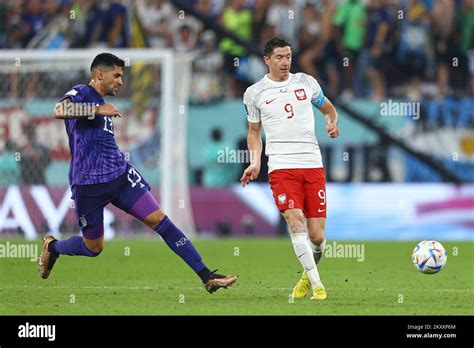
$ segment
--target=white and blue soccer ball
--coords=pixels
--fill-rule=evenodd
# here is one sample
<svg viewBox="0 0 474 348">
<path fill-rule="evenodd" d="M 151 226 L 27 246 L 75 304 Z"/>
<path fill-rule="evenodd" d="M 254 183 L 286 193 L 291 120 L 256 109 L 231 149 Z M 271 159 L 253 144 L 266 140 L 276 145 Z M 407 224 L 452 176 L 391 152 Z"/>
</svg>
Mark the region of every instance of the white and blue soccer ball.
<svg viewBox="0 0 474 348">
<path fill-rule="evenodd" d="M 447 259 L 447 253 L 445 249 L 442 244 L 436 241 L 432 240 L 423 240 L 416 246 L 412 253 L 412 260 L 415 267 L 417 269 L 423 273 L 427 274 L 431 274 L 436 273 L 440 271 L 445 267 Z"/>
</svg>

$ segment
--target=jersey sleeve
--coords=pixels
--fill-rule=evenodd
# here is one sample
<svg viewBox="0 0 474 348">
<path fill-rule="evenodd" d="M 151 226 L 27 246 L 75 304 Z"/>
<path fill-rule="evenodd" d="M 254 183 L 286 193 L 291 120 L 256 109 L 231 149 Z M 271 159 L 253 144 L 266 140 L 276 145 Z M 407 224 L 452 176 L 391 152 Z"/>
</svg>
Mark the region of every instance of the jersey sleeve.
<svg viewBox="0 0 474 348">
<path fill-rule="evenodd" d="M 315 78 L 309 75 L 307 75 L 306 74 L 307 78 L 306 80 L 311 92 L 311 102 L 317 109 L 326 103 L 327 99 L 324 94 L 322 89 L 319 84 Z"/>
<path fill-rule="evenodd" d="M 257 123 L 261 122 L 260 111 L 256 105 L 254 95 L 248 90 L 244 93 L 243 100 L 243 101 L 247 115 L 247 121 L 253 123 Z"/>
<path fill-rule="evenodd" d="M 73 88 L 63 95 L 59 102 L 61 102 L 65 100 L 65 99 L 69 99 L 74 103 L 78 103 L 83 102 L 85 97 L 84 92 L 80 89 L 73 87 L 75 88 Z"/>
</svg>

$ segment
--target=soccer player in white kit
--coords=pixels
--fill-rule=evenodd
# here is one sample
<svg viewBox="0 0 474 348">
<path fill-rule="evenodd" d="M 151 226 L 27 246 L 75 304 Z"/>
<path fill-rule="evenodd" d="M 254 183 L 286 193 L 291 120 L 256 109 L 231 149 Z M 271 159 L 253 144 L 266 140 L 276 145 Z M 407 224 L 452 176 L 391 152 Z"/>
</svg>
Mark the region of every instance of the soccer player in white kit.
<svg viewBox="0 0 474 348">
<path fill-rule="evenodd" d="M 271 189 L 277 206 L 289 227 L 292 243 L 296 254 L 304 269 L 303 275 L 294 288 L 291 297 L 296 298 L 306 297 L 312 289 L 311 300 L 325 300 L 327 294 L 318 272 L 317 265 L 321 258 L 325 244 L 326 197 L 325 173 L 318 143 L 315 134 L 315 123 L 312 105 L 319 109 L 324 117 L 327 133 L 332 139 L 340 135 L 337 111 L 331 102 L 325 97 L 319 84 L 313 77 L 303 73 L 290 74 L 292 55 L 290 44 L 284 40 L 276 37 L 267 41 L 264 51 L 264 60 L 270 71 L 259 81 L 248 88 L 243 97 L 249 124 L 247 140 L 251 156 L 251 163 L 245 170 L 240 180 L 244 187 L 259 175 L 262 146 L 261 130 L 263 126 L 266 136 L 266 154 L 269 158 L 268 164 Z"/>
</svg>

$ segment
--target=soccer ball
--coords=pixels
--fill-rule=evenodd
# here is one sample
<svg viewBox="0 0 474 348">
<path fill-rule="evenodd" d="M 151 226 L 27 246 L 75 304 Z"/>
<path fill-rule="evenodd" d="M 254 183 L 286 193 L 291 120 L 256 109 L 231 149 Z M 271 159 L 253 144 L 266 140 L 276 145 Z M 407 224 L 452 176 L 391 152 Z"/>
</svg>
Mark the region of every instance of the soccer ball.
<svg viewBox="0 0 474 348">
<path fill-rule="evenodd" d="M 436 241 L 432 240 L 424 240 L 417 244 L 415 248 L 412 253 L 412 260 L 415 267 L 417 269 L 423 273 L 428 274 L 433 274 L 438 272 L 444 268 L 446 264 L 447 258 L 447 253 L 445 249 L 442 244 Z"/>
</svg>

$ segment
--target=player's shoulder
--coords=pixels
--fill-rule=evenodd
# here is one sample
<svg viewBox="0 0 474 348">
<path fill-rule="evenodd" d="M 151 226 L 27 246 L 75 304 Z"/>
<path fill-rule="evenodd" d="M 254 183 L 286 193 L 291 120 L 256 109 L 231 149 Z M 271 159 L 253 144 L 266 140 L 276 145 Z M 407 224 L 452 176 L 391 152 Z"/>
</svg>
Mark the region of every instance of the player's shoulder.
<svg viewBox="0 0 474 348">
<path fill-rule="evenodd" d="M 253 84 L 247 88 L 244 94 L 245 95 L 250 95 L 258 93 L 261 90 L 264 85 L 264 78 L 261 79 Z"/>
<path fill-rule="evenodd" d="M 293 81 L 300 83 L 307 84 L 313 84 L 318 83 L 316 79 L 314 77 L 303 72 L 298 72 L 293 75 Z"/>
<path fill-rule="evenodd" d="M 90 85 L 86 84 L 78 84 L 74 86 L 73 85 L 72 89 L 78 91 L 84 92 L 88 90 L 90 87 Z"/>
<path fill-rule="evenodd" d="M 257 99 L 258 96 L 266 89 L 271 87 L 266 80 L 264 76 L 263 78 L 258 81 L 247 88 L 243 96 L 244 102 Z"/>
<path fill-rule="evenodd" d="M 294 77 L 293 82 L 304 86 L 308 88 L 315 93 L 319 93 L 322 89 L 319 83 L 316 78 L 312 76 L 302 72 L 294 74 Z"/>
<path fill-rule="evenodd" d="M 87 90 L 88 85 L 84 84 L 78 84 L 74 86 L 71 89 L 65 93 L 65 95 L 69 95 L 73 96 L 79 94 L 77 93 L 84 94 Z"/>
</svg>

